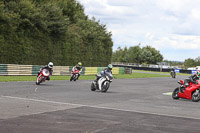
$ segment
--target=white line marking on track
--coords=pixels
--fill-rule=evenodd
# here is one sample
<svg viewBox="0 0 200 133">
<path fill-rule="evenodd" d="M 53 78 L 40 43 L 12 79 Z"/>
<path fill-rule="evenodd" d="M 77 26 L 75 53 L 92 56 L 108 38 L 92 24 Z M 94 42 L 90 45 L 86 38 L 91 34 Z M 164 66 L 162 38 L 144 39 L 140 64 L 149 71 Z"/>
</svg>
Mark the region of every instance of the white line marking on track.
<svg viewBox="0 0 200 133">
<path fill-rule="evenodd" d="M 89 107 L 103 109 L 113 110 L 120 111 L 132 112 L 137 113 L 147 114 L 156 115 L 171 117 L 182 118 L 193 119 L 200 120 L 200 118 L 191 117 L 181 116 L 172 115 L 168 114 L 156 113 L 141 111 L 133 110 L 121 109 L 106 107 L 96 106 L 88 105 L 80 104 L 66 103 L 62 102 L 50 101 L 44 100 L 34 99 L 24 98 L 18 97 L 6 96 L 2 96 L 0 97 L 14 99 L 25 100 L 30 101 L 41 102 L 48 103 L 68 105 L 76 106 L 81 107 Z"/>
<path fill-rule="evenodd" d="M 37 102 L 50 103 L 55 104 L 59 104 L 63 105 L 61 104 L 66 105 L 79 106 L 83 106 L 85 105 L 77 104 L 67 103 L 61 102 L 51 101 L 43 100 L 35 99 L 23 98 L 19 97 L 5 96 L 1 96 L 4 98 L 16 99 L 23 100 L 32 101 Z"/>
<path fill-rule="evenodd" d="M 37 92 L 37 88 L 35 88 L 35 92 Z"/>
</svg>

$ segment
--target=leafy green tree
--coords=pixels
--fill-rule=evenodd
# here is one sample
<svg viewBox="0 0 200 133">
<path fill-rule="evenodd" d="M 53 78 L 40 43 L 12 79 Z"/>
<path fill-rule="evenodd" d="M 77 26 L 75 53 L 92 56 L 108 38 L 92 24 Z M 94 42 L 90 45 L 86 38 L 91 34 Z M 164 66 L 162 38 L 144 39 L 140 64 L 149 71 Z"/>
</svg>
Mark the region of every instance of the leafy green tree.
<svg viewBox="0 0 200 133">
<path fill-rule="evenodd" d="M 195 61 L 196 60 L 189 58 L 184 61 L 184 65 L 186 68 L 191 67 L 195 67 L 196 65 Z"/>
<path fill-rule="evenodd" d="M 154 48 L 150 46 L 145 46 L 147 47 L 143 47 L 141 51 L 141 62 L 140 63 L 155 64 L 158 62 L 161 62 L 163 60 L 163 56 L 161 55 L 159 51 L 158 51 Z"/>
<path fill-rule="evenodd" d="M 128 62 L 133 63 L 139 63 L 141 59 L 140 52 L 141 54 L 141 50 L 140 45 L 136 45 L 138 46 L 130 47 L 128 50 Z"/>
<path fill-rule="evenodd" d="M 159 51 L 156 50 L 156 49 L 149 46 L 148 46 L 141 48 L 140 47 L 140 43 L 139 45 L 132 47 L 131 46 L 128 50 L 126 47 L 123 49 L 120 47 L 114 52 L 113 53 L 112 61 L 115 62 L 122 62 L 137 63 L 152 64 L 156 64 L 157 62 L 161 62 L 163 60 L 163 56 L 161 55 Z"/>
<path fill-rule="evenodd" d="M 96 21 L 94 17 L 90 20 L 84 12 L 84 7 L 80 3 L 75 0 L 28 0 L 4 0 L 0 2 L 0 50 L 1 54 L 0 59 L 0 63 L 21 64 L 45 64 L 51 61 L 56 65 L 73 65 L 80 61 L 83 62 L 83 66 L 105 66 L 111 62 L 112 50 L 113 43 L 111 38 L 112 34 L 107 31 L 106 25 L 100 23 L 100 21 Z"/>
<path fill-rule="evenodd" d="M 195 64 L 196 66 L 200 66 L 200 56 L 195 59 Z"/>
</svg>

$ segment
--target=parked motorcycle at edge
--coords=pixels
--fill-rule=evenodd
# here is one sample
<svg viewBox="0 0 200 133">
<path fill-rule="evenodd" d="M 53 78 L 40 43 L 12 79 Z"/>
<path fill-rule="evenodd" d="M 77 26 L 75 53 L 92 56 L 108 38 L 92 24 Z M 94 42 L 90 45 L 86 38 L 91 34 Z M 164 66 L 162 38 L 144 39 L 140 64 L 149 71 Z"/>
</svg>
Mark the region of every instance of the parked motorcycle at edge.
<svg viewBox="0 0 200 133">
<path fill-rule="evenodd" d="M 78 79 L 79 71 L 77 68 L 73 68 L 72 71 L 70 81 L 74 80 L 75 81 Z"/>
<path fill-rule="evenodd" d="M 196 84 L 191 82 L 189 82 L 189 86 L 185 88 L 184 86 L 184 82 L 185 81 L 181 80 L 177 82 L 181 85 L 181 86 L 174 89 L 173 94 L 172 92 L 172 97 L 173 99 L 177 99 L 181 98 L 188 99 L 192 100 L 194 102 L 198 102 L 200 99 L 200 82 L 198 81 L 196 81 Z"/>
<path fill-rule="evenodd" d="M 91 91 L 95 91 L 98 90 L 102 92 L 106 92 L 109 88 L 113 78 L 113 75 L 111 73 L 107 73 L 105 76 L 101 76 L 101 74 L 97 74 L 96 76 L 98 80 L 96 82 L 94 81 L 92 82 L 91 87 Z"/>
<path fill-rule="evenodd" d="M 43 69 L 40 74 L 39 74 L 37 78 L 36 83 L 38 85 L 43 82 L 45 82 L 46 79 L 48 79 L 46 78 L 50 76 L 50 72 L 46 69 Z"/>
</svg>

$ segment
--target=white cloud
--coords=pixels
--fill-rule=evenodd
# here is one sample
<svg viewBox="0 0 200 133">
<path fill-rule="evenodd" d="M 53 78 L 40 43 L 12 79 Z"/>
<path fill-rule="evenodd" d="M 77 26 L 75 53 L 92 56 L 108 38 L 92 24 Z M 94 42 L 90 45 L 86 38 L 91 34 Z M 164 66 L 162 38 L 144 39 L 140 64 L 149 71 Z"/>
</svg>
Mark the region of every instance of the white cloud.
<svg viewBox="0 0 200 133">
<path fill-rule="evenodd" d="M 90 17 L 94 16 L 98 20 L 99 18 L 102 23 L 107 25 L 108 31 L 111 31 L 113 35 L 114 49 L 115 49 L 119 46 L 123 47 L 126 46 L 132 46 L 136 45 L 140 43 L 144 46 L 147 45 L 151 45 L 157 49 L 165 52 L 164 54 L 166 59 L 173 55 L 177 57 L 182 54 L 180 50 L 187 50 L 192 53 L 184 56 L 184 58 L 189 58 L 192 54 L 194 50 L 199 48 L 200 46 L 200 0 L 78 0 L 83 4 L 85 8 L 85 13 L 89 15 Z M 178 52 L 171 53 L 170 51 L 176 51 Z M 169 54 L 168 55 L 166 49 Z"/>
<path fill-rule="evenodd" d="M 200 9 L 192 9 L 191 14 L 191 19 L 200 20 Z"/>
<path fill-rule="evenodd" d="M 154 47 L 158 47 L 160 49 L 175 49 L 182 50 L 180 49 L 185 50 L 195 50 L 199 48 L 200 44 L 200 36 L 196 36 L 182 35 L 171 34 L 166 37 L 162 37 L 159 39 L 152 42 Z"/>
<path fill-rule="evenodd" d="M 174 16 L 162 16 L 161 15 L 160 20 L 166 21 L 177 22 L 178 20 L 178 18 Z"/>
</svg>

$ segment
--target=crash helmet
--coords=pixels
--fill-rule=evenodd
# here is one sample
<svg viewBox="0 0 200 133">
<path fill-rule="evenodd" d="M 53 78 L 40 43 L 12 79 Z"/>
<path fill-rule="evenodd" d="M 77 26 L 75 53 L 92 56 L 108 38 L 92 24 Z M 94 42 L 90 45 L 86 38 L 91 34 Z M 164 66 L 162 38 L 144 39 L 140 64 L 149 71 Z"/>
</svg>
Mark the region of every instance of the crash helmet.
<svg viewBox="0 0 200 133">
<path fill-rule="evenodd" d="M 112 64 L 109 64 L 108 67 L 109 70 L 112 70 L 113 67 Z"/>
<path fill-rule="evenodd" d="M 50 62 L 48 63 L 48 67 L 52 69 L 53 68 L 53 64 L 54 63 Z"/>
<path fill-rule="evenodd" d="M 77 64 L 80 66 L 82 66 L 82 63 L 80 62 Z"/>
<path fill-rule="evenodd" d="M 200 71 L 198 69 L 195 74 L 197 77 L 200 77 Z"/>
</svg>

